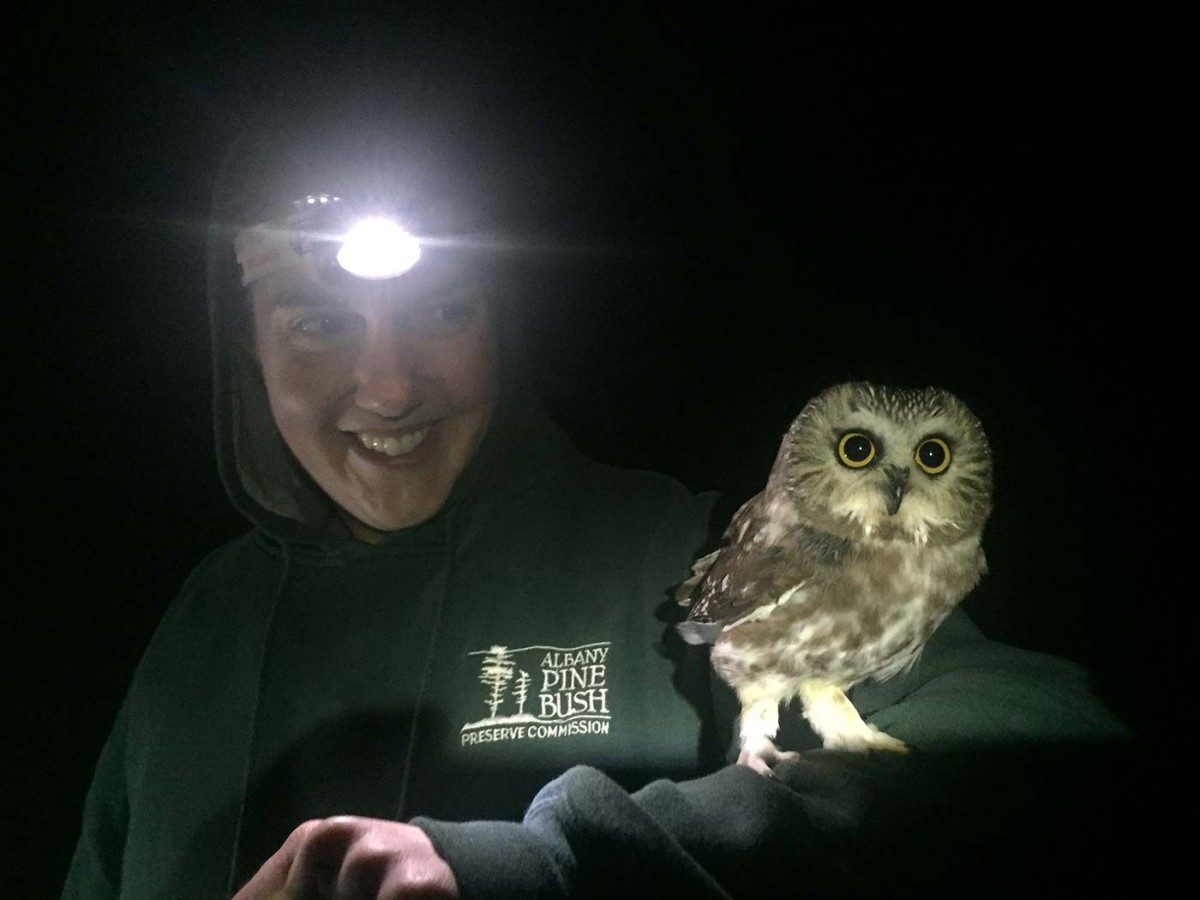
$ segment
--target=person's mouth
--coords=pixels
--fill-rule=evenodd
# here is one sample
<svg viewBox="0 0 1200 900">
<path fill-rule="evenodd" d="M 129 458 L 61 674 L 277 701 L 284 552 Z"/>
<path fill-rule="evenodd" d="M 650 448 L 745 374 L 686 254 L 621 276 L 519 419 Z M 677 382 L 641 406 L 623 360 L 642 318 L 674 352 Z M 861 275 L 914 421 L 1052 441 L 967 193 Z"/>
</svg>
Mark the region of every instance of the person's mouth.
<svg viewBox="0 0 1200 900">
<path fill-rule="evenodd" d="M 427 426 L 402 434 L 386 434 L 366 431 L 356 433 L 357 440 L 365 449 L 394 458 L 411 453 L 424 442 L 431 430 L 431 426 Z"/>
</svg>

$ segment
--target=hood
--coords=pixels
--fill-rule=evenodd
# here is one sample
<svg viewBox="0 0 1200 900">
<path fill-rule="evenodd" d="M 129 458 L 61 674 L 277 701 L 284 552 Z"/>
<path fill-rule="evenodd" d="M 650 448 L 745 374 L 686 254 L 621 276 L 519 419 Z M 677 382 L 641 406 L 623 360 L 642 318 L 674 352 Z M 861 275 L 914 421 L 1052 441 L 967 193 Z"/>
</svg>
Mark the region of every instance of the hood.
<svg viewBox="0 0 1200 900">
<path fill-rule="evenodd" d="M 232 143 L 214 183 L 208 232 L 206 274 L 212 348 L 215 443 L 221 480 L 235 507 L 255 526 L 281 539 L 322 543 L 337 537 L 339 520 L 330 501 L 295 461 L 273 423 L 261 374 L 248 346 L 249 318 L 232 239 L 239 229 L 275 216 L 285 203 L 309 193 L 330 192 L 373 198 L 384 197 L 418 222 L 422 233 L 462 239 L 470 252 L 484 254 L 501 287 L 498 319 L 501 360 L 500 403 L 478 452 L 456 484 L 440 516 L 477 491 L 482 480 L 495 476 L 500 446 L 525 445 L 533 431 L 554 430 L 553 444 L 566 444 L 533 397 L 523 359 L 518 281 L 521 268 L 508 196 L 529 187 L 521 177 L 503 174 L 497 161 L 508 157 L 499 151 L 481 166 L 482 157 L 464 153 L 458 120 L 444 112 L 413 127 L 413 118 L 361 104 L 335 110 L 328 104 L 307 106 L 301 115 L 290 103 L 261 115 Z M 528 457 L 523 467 L 534 473 L 537 465 Z"/>
</svg>

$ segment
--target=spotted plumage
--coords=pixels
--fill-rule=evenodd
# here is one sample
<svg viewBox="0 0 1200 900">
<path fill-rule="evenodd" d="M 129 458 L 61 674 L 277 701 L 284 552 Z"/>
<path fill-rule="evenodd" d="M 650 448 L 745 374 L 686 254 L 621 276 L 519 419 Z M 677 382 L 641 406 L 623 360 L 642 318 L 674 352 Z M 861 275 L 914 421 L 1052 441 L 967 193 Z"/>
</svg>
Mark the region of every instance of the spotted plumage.
<svg viewBox="0 0 1200 900">
<path fill-rule="evenodd" d="M 713 668 L 737 692 L 741 706 L 739 762 L 765 773 L 779 760 L 792 757 L 774 746 L 780 705 L 797 698 L 812 728 L 829 748 L 904 750 L 904 743 L 863 722 L 845 693 L 867 678 L 886 679 L 912 666 L 935 628 L 975 586 L 987 568 L 980 540 L 991 509 L 991 458 L 987 439 L 978 418 L 957 398 L 942 389 L 904 390 L 859 381 L 831 387 L 808 402 L 786 432 L 764 489 L 735 513 L 720 549 L 698 560 L 675 596 L 689 611 L 679 630 L 690 643 L 710 643 Z"/>
</svg>

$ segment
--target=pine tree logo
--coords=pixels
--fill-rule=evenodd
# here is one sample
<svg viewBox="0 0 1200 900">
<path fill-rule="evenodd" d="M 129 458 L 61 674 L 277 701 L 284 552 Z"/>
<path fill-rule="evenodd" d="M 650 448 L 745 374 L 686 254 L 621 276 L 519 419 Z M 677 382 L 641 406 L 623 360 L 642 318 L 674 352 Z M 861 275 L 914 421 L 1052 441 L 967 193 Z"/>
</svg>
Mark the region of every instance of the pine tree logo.
<svg viewBox="0 0 1200 900">
<path fill-rule="evenodd" d="M 489 708 L 489 717 L 494 719 L 503 700 L 504 691 L 513 676 L 514 663 L 507 647 L 494 645 L 489 648 L 481 667 L 479 680 L 491 689 L 486 702 Z"/>
<path fill-rule="evenodd" d="M 517 711 L 518 715 L 524 714 L 525 705 L 527 700 L 529 686 L 532 680 L 528 672 L 521 670 L 516 682 L 513 691 L 518 707 Z"/>
<path fill-rule="evenodd" d="M 607 673 L 609 641 L 573 647 L 535 645 L 513 649 L 504 645 L 491 645 L 487 650 L 469 651 L 467 656 L 479 658 L 479 667 L 475 677 L 485 688 L 483 701 L 487 711 L 486 717 L 461 725 L 464 744 L 552 737 L 580 734 L 607 734 L 610 717 Z"/>
</svg>

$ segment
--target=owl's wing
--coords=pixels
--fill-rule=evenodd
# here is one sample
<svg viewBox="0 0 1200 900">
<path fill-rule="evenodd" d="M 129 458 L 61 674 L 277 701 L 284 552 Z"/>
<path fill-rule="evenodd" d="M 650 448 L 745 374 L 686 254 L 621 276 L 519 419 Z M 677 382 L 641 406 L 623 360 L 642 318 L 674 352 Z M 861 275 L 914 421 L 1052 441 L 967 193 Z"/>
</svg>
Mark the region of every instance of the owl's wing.
<svg viewBox="0 0 1200 900">
<path fill-rule="evenodd" d="M 828 561 L 828 537 L 804 527 L 794 529 L 783 539 L 768 539 L 764 533 L 770 524 L 761 511 L 761 494 L 748 501 L 735 515 L 726 531 L 726 544 L 721 549 L 698 560 L 693 567 L 693 575 L 677 590 L 677 601 L 689 606 L 688 618 L 677 628 L 688 643 L 713 643 L 723 628 L 757 612 L 772 609 L 782 596 L 808 582 L 817 567 Z"/>
<path fill-rule="evenodd" d="M 675 593 L 675 600 L 680 606 L 691 607 L 695 599 L 695 590 L 716 560 L 735 539 L 739 532 L 749 518 L 749 511 L 762 495 L 755 495 L 740 506 L 722 533 L 722 549 L 711 552 L 697 559 L 691 566 L 692 575 L 681 583 Z"/>
</svg>

